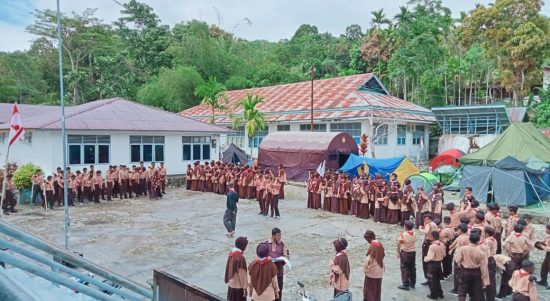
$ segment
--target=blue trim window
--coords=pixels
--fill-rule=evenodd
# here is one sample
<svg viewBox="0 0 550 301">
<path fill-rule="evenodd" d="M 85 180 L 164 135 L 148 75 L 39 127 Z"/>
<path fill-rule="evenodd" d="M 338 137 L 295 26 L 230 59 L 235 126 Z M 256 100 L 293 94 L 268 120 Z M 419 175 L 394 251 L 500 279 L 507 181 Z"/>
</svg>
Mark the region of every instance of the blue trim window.
<svg viewBox="0 0 550 301">
<path fill-rule="evenodd" d="M 190 136 L 182 136 L 182 151 L 183 149 L 182 157 L 183 161 L 209 160 L 211 159 L 211 137 L 207 136 L 196 136 L 198 137 Z"/>
<path fill-rule="evenodd" d="M 277 125 L 277 130 L 278 132 L 285 131 L 290 131 L 290 125 L 288 124 L 281 124 Z"/>
<path fill-rule="evenodd" d="M 316 132 L 326 132 L 326 124 L 314 124 L 313 131 Z M 312 126 L 308 123 L 309 124 L 300 124 L 300 131 L 310 131 L 311 127 Z"/>
<path fill-rule="evenodd" d="M 69 165 L 92 164 L 106 164 L 110 163 L 110 135 L 67 135 L 68 153 L 68 157 Z"/>
<path fill-rule="evenodd" d="M 407 129 L 406 125 L 397 125 L 397 145 L 406 145 L 406 139 Z"/>
<path fill-rule="evenodd" d="M 330 132 L 344 132 L 350 134 L 358 145 L 360 143 L 361 129 L 361 123 L 331 123 L 330 126 Z"/>
<path fill-rule="evenodd" d="M 231 132 L 227 133 L 227 143 L 228 145 L 232 143 L 241 148 L 244 148 L 245 144 L 245 131 L 244 126 L 241 126 L 237 129 L 232 129 L 231 127 Z"/>
<path fill-rule="evenodd" d="M 375 145 L 387 145 L 388 143 L 388 125 L 386 124 L 380 124 L 374 123 L 373 126 L 374 135 L 373 140 Z"/>
<path fill-rule="evenodd" d="M 132 163 L 141 162 L 139 161 L 148 162 L 152 162 L 154 161 L 159 162 L 164 161 L 164 150 L 165 136 L 130 136 L 130 158 Z"/>
<path fill-rule="evenodd" d="M 262 141 L 268 133 L 268 129 L 267 128 L 263 130 L 258 130 L 255 135 L 251 140 L 249 144 L 249 146 L 255 147 L 259 147 Z"/>
<path fill-rule="evenodd" d="M 417 126 L 419 125 L 415 126 L 415 129 L 413 133 L 413 145 L 420 145 L 422 139 L 424 139 L 424 136 L 425 130 L 424 126 Z"/>
</svg>

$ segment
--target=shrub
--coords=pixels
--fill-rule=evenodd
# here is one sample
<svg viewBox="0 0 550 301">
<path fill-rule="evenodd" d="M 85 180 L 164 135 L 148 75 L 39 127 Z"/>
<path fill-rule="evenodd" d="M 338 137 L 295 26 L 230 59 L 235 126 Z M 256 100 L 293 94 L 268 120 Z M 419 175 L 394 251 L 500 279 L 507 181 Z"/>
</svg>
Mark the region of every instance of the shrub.
<svg viewBox="0 0 550 301">
<path fill-rule="evenodd" d="M 31 188 L 32 184 L 31 178 L 35 173 L 36 171 L 41 169 L 40 167 L 32 163 L 28 163 L 21 166 L 14 172 L 13 177 L 13 182 L 15 187 L 19 190 L 30 188 Z"/>
</svg>

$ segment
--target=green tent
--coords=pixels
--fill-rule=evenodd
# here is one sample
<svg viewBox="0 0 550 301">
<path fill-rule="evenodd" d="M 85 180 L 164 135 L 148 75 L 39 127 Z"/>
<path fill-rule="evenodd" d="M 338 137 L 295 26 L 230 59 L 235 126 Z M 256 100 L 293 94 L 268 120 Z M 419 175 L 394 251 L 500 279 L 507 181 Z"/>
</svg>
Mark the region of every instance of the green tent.
<svg viewBox="0 0 550 301">
<path fill-rule="evenodd" d="M 492 166 L 498 161 L 508 156 L 524 162 L 528 160 L 532 157 L 536 157 L 546 162 L 550 162 L 550 140 L 530 123 L 519 123 L 513 124 L 509 127 L 493 141 L 476 152 L 466 155 L 457 160 L 464 165 Z"/>
<path fill-rule="evenodd" d="M 423 187 L 426 193 L 430 193 L 431 192 L 433 187 L 438 181 L 437 177 L 433 175 L 430 173 L 420 173 L 422 174 L 413 175 L 408 178 L 411 182 L 412 190 L 416 193 L 418 187 Z"/>
</svg>

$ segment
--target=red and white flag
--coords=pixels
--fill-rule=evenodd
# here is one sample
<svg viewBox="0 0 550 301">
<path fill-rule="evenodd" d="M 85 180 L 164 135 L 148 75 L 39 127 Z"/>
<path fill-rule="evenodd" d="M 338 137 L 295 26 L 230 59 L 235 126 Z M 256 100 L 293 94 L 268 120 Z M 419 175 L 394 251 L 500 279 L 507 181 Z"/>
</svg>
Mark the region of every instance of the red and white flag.
<svg viewBox="0 0 550 301">
<path fill-rule="evenodd" d="M 16 105 L 15 103 L 14 105 L 11 120 L 9 136 L 9 146 L 10 146 L 16 141 L 18 140 L 23 142 L 25 133 L 20 114 Z"/>
</svg>

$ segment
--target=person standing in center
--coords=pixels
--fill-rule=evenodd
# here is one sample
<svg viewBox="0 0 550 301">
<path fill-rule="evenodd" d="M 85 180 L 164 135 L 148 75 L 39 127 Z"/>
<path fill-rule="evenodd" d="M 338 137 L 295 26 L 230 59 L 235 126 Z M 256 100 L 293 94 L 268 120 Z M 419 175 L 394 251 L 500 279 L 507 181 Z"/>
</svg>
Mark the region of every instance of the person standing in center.
<svg viewBox="0 0 550 301">
<path fill-rule="evenodd" d="M 236 227 L 237 203 L 239 201 L 239 197 L 234 188 L 234 184 L 230 182 L 229 187 L 229 191 L 226 197 L 226 208 L 223 219 L 223 222 L 226 228 L 227 232 L 226 236 L 231 237 L 234 235 Z"/>
<path fill-rule="evenodd" d="M 289 258 L 289 250 L 285 244 L 282 240 L 281 230 L 278 228 L 272 228 L 272 238 L 266 242 L 270 248 L 269 249 L 269 256 L 272 258 L 277 258 L 282 257 Z M 274 262 L 277 268 L 277 281 L 279 290 L 278 297 L 274 300 L 279 301 L 283 298 L 282 297 L 284 272 L 284 268 L 285 262 L 283 261 Z"/>
<path fill-rule="evenodd" d="M 446 248 L 444 244 L 439 240 L 439 231 L 432 231 L 431 235 L 434 241 L 430 244 L 427 255 L 423 259 L 424 262 L 427 263 L 427 278 L 429 283 L 430 293 L 427 298 L 435 300 L 439 298 L 444 298 L 442 289 L 441 288 L 441 280 L 443 279 L 441 273 L 441 265 L 444 258 L 446 254 Z"/>
<path fill-rule="evenodd" d="M 364 301 L 381 301 L 382 278 L 384 269 L 384 263 L 383 263 L 385 255 L 384 249 L 381 243 L 376 240 L 376 236 L 374 232 L 370 230 L 367 230 L 364 235 L 364 239 L 370 244 L 364 264 L 364 270 L 365 276 L 363 293 Z"/>
<path fill-rule="evenodd" d="M 416 279 L 416 254 L 415 250 L 416 240 L 416 236 L 413 230 L 414 226 L 415 226 L 413 222 L 407 219 L 404 224 L 405 231 L 400 234 L 397 240 L 397 256 L 400 261 L 400 265 L 402 284 L 397 287 L 403 290 L 408 290 L 415 287 Z"/>
<path fill-rule="evenodd" d="M 334 289 L 334 297 L 340 293 L 345 291 L 349 289 L 350 285 L 350 267 L 348 258 L 346 250 L 348 244 L 346 238 L 339 238 L 333 242 L 334 247 L 337 254 L 331 259 L 330 264 L 331 271 L 330 280 L 330 284 Z"/>
<path fill-rule="evenodd" d="M 476 233 L 471 233 L 469 238 L 470 244 L 457 249 L 456 258 L 455 260 L 461 268 L 458 290 L 458 295 L 459 301 L 465 301 L 468 294 L 471 300 L 484 300 L 483 289 L 490 284 L 490 280 L 488 272 L 488 265 L 487 256 L 483 250 L 478 244 L 480 240 L 480 236 Z"/>
<path fill-rule="evenodd" d="M 225 282 L 228 286 L 227 301 L 246 301 L 247 297 L 248 280 L 247 277 L 247 267 L 246 260 L 243 254 L 248 244 L 248 241 L 246 237 L 238 237 L 235 242 L 235 246 L 228 257 L 225 273 Z"/>
</svg>

